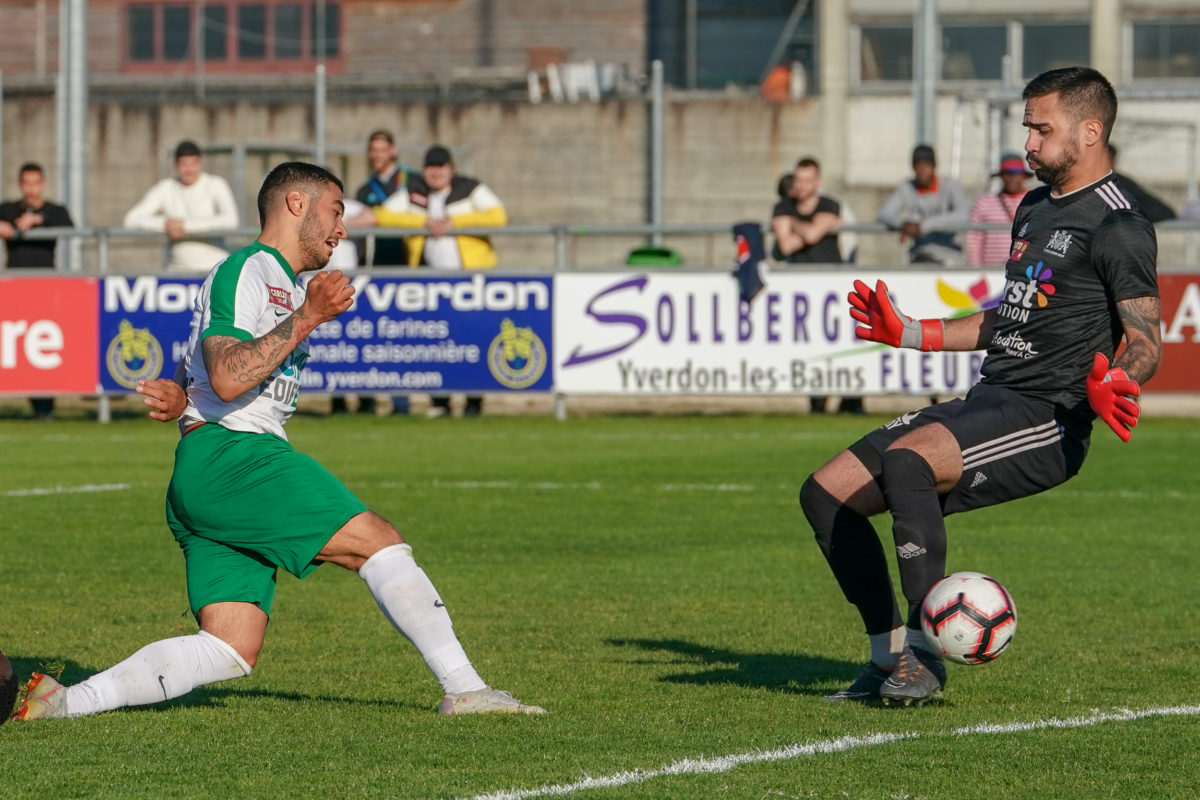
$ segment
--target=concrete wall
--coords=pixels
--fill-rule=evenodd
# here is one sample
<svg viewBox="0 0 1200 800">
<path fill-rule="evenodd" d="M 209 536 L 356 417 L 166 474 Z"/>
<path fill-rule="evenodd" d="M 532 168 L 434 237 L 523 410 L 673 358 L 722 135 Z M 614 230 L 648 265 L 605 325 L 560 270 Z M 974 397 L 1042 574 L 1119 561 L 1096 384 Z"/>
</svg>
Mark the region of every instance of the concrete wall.
<svg viewBox="0 0 1200 800">
<path fill-rule="evenodd" d="M 365 140 L 369 130 L 384 126 L 396 132 L 403 162 L 417 167 L 426 146 L 437 141 L 454 150 L 460 171 L 482 178 L 503 198 L 515 224 L 575 224 L 640 223 L 647 219 L 647 106 L 643 102 L 618 100 L 574 105 L 484 102 L 460 104 L 341 102 L 331 96 L 328 135 L 330 153 L 348 153 L 331 161 L 352 191 L 366 179 Z M 869 220 L 892 186 L 909 175 L 913 104 L 908 96 L 852 96 L 847 105 L 845 126 L 828 125 L 820 98 L 768 105 L 752 94 L 670 94 L 665 115 L 665 220 L 670 223 L 720 223 L 769 218 L 778 177 L 805 154 L 824 159 L 832 135 L 847 152 L 845 169 L 827 161 L 825 188 L 850 202 L 860 220 Z M 170 154 L 178 140 L 191 137 L 203 144 L 261 142 L 277 144 L 280 150 L 249 162 L 241 191 L 246 199 L 244 223 L 253 224 L 253 199 L 266 169 L 287 157 L 287 148 L 313 141 L 312 107 L 305 103 L 117 102 L 94 98 L 89 121 L 88 224 L 118 227 L 125 212 L 157 178 L 171 174 Z M 1187 167 L 1195 162 L 1195 129 L 1200 126 L 1200 101 L 1124 102 L 1115 136 L 1123 169 L 1179 208 L 1191 180 Z M 51 188 L 56 185 L 54 105 L 52 96 L 27 93 L 4 103 L 3 195 L 15 196 L 16 171 L 21 161 L 38 160 L 47 168 Z M 947 96 L 939 104 L 939 153 L 943 172 L 958 175 L 972 196 L 985 189 L 992 166 L 986 104 L 963 104 L 956 152 L 955 99 Z M 499 240 L 502 264 L 550 266 L 554 252 L 548 239 L 511 238 Z M 570 253 L 577 265 L 618 264 L 637 239 L 587 239 Z M 728 263 L 733 256 L 730 241 L 723 236 L 674 240 L 690 263 Z M 861 254 L 864 261 L 894 261 L 901 256 L 900 246 L 890 237 L 864 237 Z M 150 268 L 159 262 L 157 247 L 117 250 L 128 266 Z M 228 155 L 209 156 L 209 171 L 232 177 L 234 165 Z M 1023 141 L 1018 105 L 1008 123 L 1009 144 L 1019 148 Z"/>
</svg>

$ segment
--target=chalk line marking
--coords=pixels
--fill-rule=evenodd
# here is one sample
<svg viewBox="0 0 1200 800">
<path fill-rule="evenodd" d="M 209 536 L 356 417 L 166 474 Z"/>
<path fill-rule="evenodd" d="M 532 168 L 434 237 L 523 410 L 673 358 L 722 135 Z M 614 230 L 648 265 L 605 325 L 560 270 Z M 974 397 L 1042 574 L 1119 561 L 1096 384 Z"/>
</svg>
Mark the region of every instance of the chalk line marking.
<svg viewBox="0 0 1200 800">
<path fill-rule="evenodd" d="M 67 486 L 57 485 L 53 487 L 36 487 L 24 489 L 10 490 L 1 493 L 5 497 L 17 497 L 40 496 L 62 494 L 85 493 L 117 491 L 123 491 L 131 488 L 131 484 L 125 483 L 116 483 L 112 484 L 86 484 L 78 486 Z"/>
<path fill-rule="evenodd" d="M 452 481 L 436 479 L 426 482 L 415 482 L 393 481 L 371 482 L 366 484 L 388 489 L 412 489 L 427 488 L 457 490 L 561 490 L 565 491 L 582 490 L 594 491 L 607 490 L 628 491 L 628 486 L 606 485 L 597 481 L 577 482 L 538 481 L 522 482 L 504 480 L 482 481 Z M 645 485 L 646 490 L 664 492 L 685 492 L 716 493 L 739 492 L 748 493 L 761 491 L 762 487 L 749 484 L 715 483 L 681 483 L 677 484 Z M 790 485 L 775 488 L 790 489 Z"/>
<path fill-rule="evenodd" d="M 1109 712 L 1094 711 L 1086 716 L 995 724 L 987 723 L 922 734 L 918 732 L 890 733 L 877 733 L 828 739 L 806 744 L 797 744 L 770 750 L 761 750 L 710 758 L 686 758 L 653 770 L 636 769 L 598 777 L 587 776 L 573 783 L 549 785 L 530 789 L 510 789 L 472 796 L 469 800 L 528 800 L 532 798 L 563 796 L 590 789 L 615 788 L 669 776 L 726 772 L 746 764 L 761 763 L 842 752 L 854 749 L 931 736 L 962 736 L 1016 733 L 1050 729 L 1070 729 L 1156 717 L 1200 715 L 1200 705 L 1184 705 L 1136 710 L 1119 709 Z"/>
</svg>

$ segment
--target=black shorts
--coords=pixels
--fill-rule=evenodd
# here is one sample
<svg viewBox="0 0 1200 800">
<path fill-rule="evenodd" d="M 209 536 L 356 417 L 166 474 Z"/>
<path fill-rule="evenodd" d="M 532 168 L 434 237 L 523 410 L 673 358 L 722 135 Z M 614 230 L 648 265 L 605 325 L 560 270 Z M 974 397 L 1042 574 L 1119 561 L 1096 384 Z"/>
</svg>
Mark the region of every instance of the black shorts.
<svg viewBox="0 0 1200 800">
<path fill-rule="evenodd" d="M 848 448 L 880 482 L 882 453 L 894 442 L 916 428 L 934 422 L 942 423 L 957 440 L 963 455 L 963 473 L 957 485 L 941 498 L 944 513 L 950 514 L 993 505 L 1039 493 L 1062 483 L 1077 474 L 1086 456 L 1090 439 L 1073 434 L 1057 417 L 1055 404 L 1023 396 L 1006 388 L 977 383 L 964 399 L 956 399 L 904 414 L 863 437 Z"/>
</svg>

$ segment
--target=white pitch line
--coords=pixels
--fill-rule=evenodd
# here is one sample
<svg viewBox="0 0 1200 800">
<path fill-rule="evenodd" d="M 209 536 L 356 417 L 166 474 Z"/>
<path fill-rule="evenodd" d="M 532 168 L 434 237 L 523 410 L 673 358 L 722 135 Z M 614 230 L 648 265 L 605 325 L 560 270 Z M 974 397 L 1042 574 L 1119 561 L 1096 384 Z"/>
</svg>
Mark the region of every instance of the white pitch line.
<svg viewBox="0 0 1200 800">
<path fill-rule="evenodd" d="M 550 785 L 529 789 L 504 790 L 473 796 L 468 800 L 528 800 L 532 798 L 563 796 L 590 789 L 614 788 L 670 776 L 727 772 L 742 765 L 786 760 L 803 757 L 836 753 L 871 746 L 931 736 L 962 736 L 1028 732 L 1037 730 L 1081 728 L 1112 722 L 1122 722 L 1152 717 L 1200 715 L 1200 704 L 1135 710 L 1119 709 L 1109 712 L 1094 711 L 1088 716 L 995 724 L 983 724 L 923 734 L 918 732 L 894 733 L 877 733 L 828 739 L 803 745 L 797 744 L 766 751 L 760 750 L 711 758 L 683 759 L 657 769 L 625 771 L 606 776 L 586 777 L 572 783 Z"/>
<path fill-rule="evenodd" d="M 119 491 L 130 489 L 131 485 L 127 483 L 118 483 L 114 484 L 88 484 L 77 486 L 67 486 L 57 485 L 53 487 L 37 487 L 5 491 L 1 496 L 14 497 L 39 496 L 61 494 Z"/>
<path fill-rule="evenodd" d="M 521 490 L 526 489 L 549 490 L 602 490 L 616 487 L 607 487 L 598 481 L 578 482 L 564 482 L 542 481 L 524 483 L 504 480 L 486 481 L 449 481 L 436 479 L 426 483 L 421 482 L 386 481 L 369 484 L 391 489 L 415 489 L 427 486 L 432 488 L 443 489 Z M 665 484 L 645 487 L 651 490 L 667 492 L 756 492 L 762 488 L 754 485 L 723 483 L 684 483 L 682 484 Z M 775 488 L 791 488 L 789 485 Z M 625 485 L 622 490 L 629 489 Z"/>
</svg>

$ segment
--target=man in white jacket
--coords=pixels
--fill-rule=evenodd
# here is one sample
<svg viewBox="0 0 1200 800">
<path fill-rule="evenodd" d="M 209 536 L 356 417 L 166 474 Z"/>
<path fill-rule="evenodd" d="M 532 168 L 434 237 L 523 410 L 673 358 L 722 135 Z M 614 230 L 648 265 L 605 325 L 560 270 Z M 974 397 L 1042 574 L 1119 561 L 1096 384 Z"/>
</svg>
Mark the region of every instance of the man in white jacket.
<svg viewBox="0 0 1200 800">
<path fill-rule="evenodd" d="M 190 239 L 210 231 L 234 229 L 239 225 L 238 211 L 232 190 L 225 179 L 204 172 L 201 151 L 194 141 L 184 140 L 177 147 L 175 153 L 176 176 L 158 181 L 124 217 L 123 225 L 127 228 L 165 232 L 170 240 L 165 259 L 168 271 L 206 273 L 217 263 L 229 255 L 222 240 L 196 241 Z"/>
</svg>

